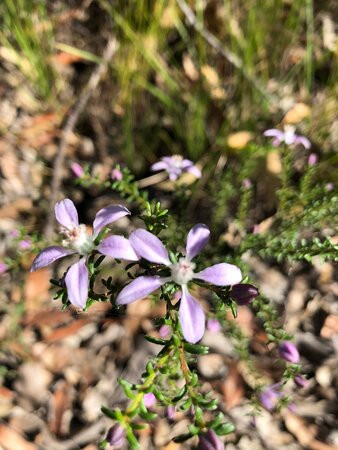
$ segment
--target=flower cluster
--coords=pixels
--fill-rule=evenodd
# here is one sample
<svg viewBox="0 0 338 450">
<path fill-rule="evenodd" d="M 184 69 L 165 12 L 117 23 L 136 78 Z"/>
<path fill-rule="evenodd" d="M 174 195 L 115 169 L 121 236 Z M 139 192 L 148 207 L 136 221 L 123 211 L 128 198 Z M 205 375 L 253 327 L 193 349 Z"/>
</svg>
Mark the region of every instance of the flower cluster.
<svg viewBox="0 0 338 450">
<path fill-rule="evenodd" d="M 122 289 L 116 300 L 117 304 L 122 305 L 128 304 L 145 297 L 168 282 L 173 282 L 180 287 L 179 297 L 180 301 L 179 318 L 184 338 L 191 343 L 195 343 L 202 338 L 205 328 L 205 314 L 201 305 L 191 294 L 188 287 L 189 283 L 194 280 L 199 280 L 218 286 L 235 285 L 241 281 L 242 275 L 240 269 L 232 264 L 220 263 L 206 268 L 198 272 L 194 272 L 196 265 L 192 260 L 201 252 L 208 242 L 210 234 L 209 228 L 203 224 L 196 224 L 187 235 L 186 254 L 177 261 L 172 262 L 165 247 L 158 237 L 148 231 L 141 229 L 134 230 L 128 239 L 121 236 L 113 235 L 100 240 L 100 232 L 108 225 L 125 216 L 130 214 L 129 210 L 121 205 L 112 205 L 102 209 L 97 213 L 93 225 L 93 230 L 91 234 L 85 225 L 79 223 L 77 211 L 71 199 L 65 199 L 55 205 L 55 216 L 61 227 L 61 232 L 67 237 L 63 242 L 64 246 L 51 246 L 41 251 L 34 260 L 31 271 L 34 271 L 46 266 L 63 257 L 76 254 L 81 258 L 69 267 L 64 279 L 67 290 L 69 300 L 75 307 L 84 308 L 87 302 L 89 282 L 89 274 L 86 264 L 88 256 L 94 251 L 106 256 L 131 261 L 137 261 L 142 258 L 157 266 L 165 266 L 168 270 L 166 276 L 155 275 L 151 276 L 139 276 Z"/>
</svg>

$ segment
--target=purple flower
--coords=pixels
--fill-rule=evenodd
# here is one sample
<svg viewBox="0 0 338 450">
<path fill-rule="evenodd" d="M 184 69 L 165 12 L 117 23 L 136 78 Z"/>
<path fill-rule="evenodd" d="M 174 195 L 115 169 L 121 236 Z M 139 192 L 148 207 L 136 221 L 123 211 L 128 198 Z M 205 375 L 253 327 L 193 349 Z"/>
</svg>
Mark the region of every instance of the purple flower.
<svg viewBox="0 0 338 450">
<path fill-rule="evenodd" d="M 195 177 L 200 178 L 201 176 L 201 171 L 195 166 L 193 162 L 187 159 L 183 159 L 182 155 L 174 155 L 167 157 L 162 157 L 160 161 L 152 165 L 151 168 L 152 171 L 156 171 L 165 170 L 168 174 L 171 181 L 176 181 L 183 172 L 187 172 L 192 173 Z"/>
<path fill-rule="evenodd" d="M 120 169 L 116 168 L 114 168 L 111 173 L 111 179 L 115 181 L 121 181 L 123 179 L 123 175 Z"/>
<path fill-rule="evenodd" d="M 204 433 L 199 436 L 199 440 L 197 448 L 199 450 L 224 450 L 224 445 L 213 430 L 209 429 L 206 433 Z"/>
<path fill-rule="evenodd" d="M 151 392 L 150 393 L 146 393 L 143 398 L 144 404 L 147 407 L 145 408 L 149 408 L 151 407 L 156 403 L 156 399 L 155 395 Z"/>
<path fill-rule="evenodd" d="M 76 263 L 70 266 L 65 277 L 65 282 L 70 302 L 77 307 L 84 308 L 86 304 L 88 293 L 88 270 L 86 266 L 86 256 L 95 250 L 104 255 L 114 258 L 133 261 L 139 260 L 128 240 L 121 236 L 110 236 L 103 240 L 97 245 L 94 242 L 100 232 L 104 227 L 129 214 L 129 210 L 123 206 L 119 205 L 111 205 L 97 212 L 93 225 L 93 234 L 88 234 L 85 224 L 79 224 L 78 218 L 78 214 L 73 202 L 69 199 L 65 199 L 55 205 L 55 215 L 57 220 L 61 226 L 61 232 L 67 237 L 63 242 L 64 247 L 56 246 L 47 247 L 38 254 L 33 262 L 31 271 L 35 271 L 50 264 L 59 259 L 69 255 L 76 253 L 83 257 Z"/>
<path fill-rule="evenodd" d="M 125 437 L 126 433 L 125 429 L 119 424 L 115 424 L 114 426 L 110 428 L 107 434 L 106 439 L 107 443 L 117 449 L 122 447 L 125 441 Z"/>
<path fill-rule="evenodd" d="M 301 388 L 304 388 L 308 386 L 309 382 L 306 378 L 299 374 L 295 376 L 294 381 L 297 386 Z"/>
<path fill-rule="evenodd" d="M 84 171 L 82 166 L 78 163 L 77 162 L 73 162 L 70 167 L 71 167 L 71 169 L 76 178 L 80 178 L 84 175 Z"/>
<path fill-rule="evenodd" d="M 195 265 L 191 260 L 204 248 L 208 241 L 210 233 L 209 228 L 203 224 L 197 224 L 188 232 L 186 248 L 186 256 L 173 264 L 170 260 L 166 249 L 158 237 L 143 229 L 138 229 L 131 233 L 129 240 L 137 255 L 153 263 L 162 264 L 170 269 L 171 275 L 167 277 L 153 276 L 140 276 L 127 285 L 119 294 L 116 300 L 118 304 L 128 304 L 145 297 L 166 283 L 172 281 L 181 286 L 181 297 L 179 313 L 179 318 L 184 337 L 188 342 L 195 343 L 202 338 L 205 328 L 205 315 L 201 306 L 189 292 L 188 283 L 195 278 L 219 286 L 233 285 L 241 281 L 242 277 L 240 269 L 234 265 L 222 263 L 211 266 L 198 273 L 194 273 Z"/>
<path fill-rule="evenodd" d="M 207 322 L 207 329 L 212 333 L 218 333 L 221 329 L 221 325 L 219 321 L 215 318 L 209 318 Z"/>
<path fill-rule="evenodd" d="M 29 239 L 25 239 L 21 241 L 20 241 L 18 245 L 20 249 L 25 250 L 27 250 L 31 248 L 32 244 L 31 240 L 28 238 Z"/>
<path fill-rule="evenodd" d="M 331 182 L 330 182 L 326 184 L 325 187 L 326 191 L 330 192 L 331 191 L 334 189 L 334 184 Z"/>
<path fill-rule="evenodd" d="M 317 164 L 318 160 L 318 155 L 315 153 L 311 153 L 309 156 L 308 160 L 308 164 L 309 166 L 313 166 Z"/>
<path fill-rule="evenodd" d="M 300 359 L 300 356 L 297 347 L 292 342 L 288 341 L 283 341 L 279 347 L 278 348 L 279 353 L 281 357 L 282 358 L 289 362 L 294 363 L 298 363 Z"/>
<path fill-rule="evenodd" d="M 7 264 L 6 264 L 2 262 L 0 262 L 0 275 L 4 273 L 8 270 L 8 268 Z"/>
<path fill-rule="evenodd" d="M 266 388 L 260 395 L 260 400 L 262 404 L 267 410 L 272 411 L 276 406 L 280 397 L 282 397 L 282 393 L 279 391 L 280 387 L 281 387 L 279 383 L 277 383 Z"/>
<path fill-rule="evenodd" d="M 232 289 L 230 292 L 230 296 L 235 300 L 238 305 L 247 305 L 257 297 L 259 296 L 259 292 L 258 289 L 254 286 L 250 284 L 237 284 L 232 287 Z"/>
<path fill-rule="evenodd" d="M 308 150 L 311 146 L 310 141 L 304 136 L 295 134 L 295 127 L 290 125 L 284 125 L 284 132 L 277 129 L 269 129 L 262 133 L 266 136 L 272 137 L 274 138 L 272 142 L 273 146 L 278 146 L 283 142 L 287 145 L 296 145 L 301 144 Z"/>
</svg>

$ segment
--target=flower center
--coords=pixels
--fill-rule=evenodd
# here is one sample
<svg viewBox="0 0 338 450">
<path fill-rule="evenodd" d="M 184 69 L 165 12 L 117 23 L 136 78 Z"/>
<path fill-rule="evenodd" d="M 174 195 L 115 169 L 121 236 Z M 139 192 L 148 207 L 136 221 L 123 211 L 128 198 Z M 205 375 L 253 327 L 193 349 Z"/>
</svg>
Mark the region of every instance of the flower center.
<svg viewBox="0 0 338 450">
<path fill-rule="evenodd" d="M 286 144 L 293 144 L 295 139 L 295 127 L 291 125 L 285 125 L 284 128 L 284 140 Z"/>
<path fill-rule="evenodd" d="M 95 247 L 93 240 L 93 236 L 88 234 L 86 227 L 83 223 L 78 226 L 71 229 L 62 229 L 62 232 L 66 235 L 66 239 L 64 244 L 69 246 L 73 248 L 81 255 L 85 255 L 91 252 Z"/>
<path fill-rule="evenodd" d="M 184 258 L 181 258 L 178 263 L 172 265 L 171 268 L 171 276 L 173 281 L 180 285 L 183 285 L 188 283 L 194 277 L 194 273 L 193 271 L 195 268 L 195 264 L 191 262 Z"/>
<path fill-rule="evenodd" d="M 181 155 L 173 155 L 172 158 L 172 166 L 175 168 L 180 169 L 182 164 L 183 158 Z"/>
</svg>

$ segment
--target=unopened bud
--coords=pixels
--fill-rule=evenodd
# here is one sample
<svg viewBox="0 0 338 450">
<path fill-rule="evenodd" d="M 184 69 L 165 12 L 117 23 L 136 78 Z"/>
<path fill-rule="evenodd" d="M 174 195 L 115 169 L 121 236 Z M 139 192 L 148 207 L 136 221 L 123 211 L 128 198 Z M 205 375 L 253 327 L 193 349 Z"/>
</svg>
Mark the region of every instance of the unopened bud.
<svg viewBox="0 0 338 450">
<path fill-rule="evenodd" d="M 304 388 L 308 386 L 309 382 L 306 378 L 299 374 L 295 376 L 294 381 L 297 386 L 301 388 Z"/>
<path fill-rule="evenodd" d="M 84 171 L 82 166 L 78 163 L 75 162 L 71 164 L 71 169 L 76 178 L 79 178 L 83 176 L 84 175 Z"/>
<path fill-rule="evenodd" d="M 120 169 L 116 168 L 114 168 L 111 173 L 111 179 L 115 181 L 121 181 L 123 177 L 123 175 Z"/>
<path fill-rule="evenodd" d="M 235 300 L 238 305 L 246 305 L 253 301 L 255 298 L 259 296 L 259 292 L 257 288 L 254 286 L 250 284 L 238 284 L 233 286 L 230 295 L 233 300 Z"/>
<path fill-rule="evenodd" d="M 107 443 L 108 443 L 112 446 L 117 449 L 122 447 L 124 443 L 125 439 L 125 435 L 126 433 L 124 428 L 119 424 L 115 424 L 114 426 L 110 428 L 107 434 L 106 439 Z"/>
<path fill-rule="evenodd" d="M 293 363 L 297 363 L 299 362 L 300 356 L 297 347 L 292 342 L 288 341 L 283 341 L 281 345 L 279 346 L 278 350 L 281 357 L 282 358 L 289 362 Z"/>
<path fill-rule="evenodd" d="M 314 166 L 318 161 L 318 157 L 316 153 L 312 153 L 309 155 L 308 162 L 309 166 Z"/>
<path fill-rule="evenodd" d="M 224 447 L 225 448 L 223 443 L 218 437 L 214 431 L 210 429 L 207 432 L 200 435 L 197 449 L 200 450 L 224 450 Z"/>
</svg>

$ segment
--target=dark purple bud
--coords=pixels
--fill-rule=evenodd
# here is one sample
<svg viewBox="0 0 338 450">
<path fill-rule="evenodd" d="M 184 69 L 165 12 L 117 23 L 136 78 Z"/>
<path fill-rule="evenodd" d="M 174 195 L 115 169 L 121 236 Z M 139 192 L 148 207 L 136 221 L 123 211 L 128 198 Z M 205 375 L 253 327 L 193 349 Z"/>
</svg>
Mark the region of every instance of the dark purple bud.
<svg viewBox="0 0 338 450">
<path fill-rule="evenodd" d="M 197 449 L 200 450 L 224 450 L 224 445 L 222 441 L 221 441 L 213 430 L 208 430 L 207 432 L 200 435 Z"/>
<path fill-rule="evenodd" d="M 295 376 L 294 381 L 297 386 L 301 388 L 304 388 L 308 386 L 309 382 L 306 378 L 299 374 Z"/>
<path fill-rule="evenodd" d="M 230 294 L 230 295 L 233 300 L 235 300 L 238 305 L 246 305 L 253 301 L 257 296 L 258 298 L 259 293 L 258 289 L 254 286 L 250 284 L 237 284 L 232 287 Z"/>
<path fill-rule="evenodd" d="M 300 359 L 300 356 L 297 347 L 292 342 L 288 341 L 283 341 L 281 345 L 278 348 L 279 353 L 281 358 L 282 358 L 289 362 L 294 363 L 298 363 Z"/>
<path fill-rule="evenodd" d="M 120 448 L 123 446 L 125 439 L 125 435 L 126 433 L 124 428 L 119 424 L 115 424 L 114 426 L 110 428 L 107 434 L 106 439 L 107 443 L 108 443 L 115 448 Z"/>
</svg>

